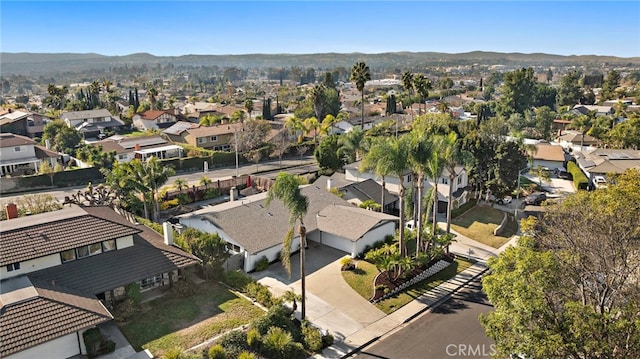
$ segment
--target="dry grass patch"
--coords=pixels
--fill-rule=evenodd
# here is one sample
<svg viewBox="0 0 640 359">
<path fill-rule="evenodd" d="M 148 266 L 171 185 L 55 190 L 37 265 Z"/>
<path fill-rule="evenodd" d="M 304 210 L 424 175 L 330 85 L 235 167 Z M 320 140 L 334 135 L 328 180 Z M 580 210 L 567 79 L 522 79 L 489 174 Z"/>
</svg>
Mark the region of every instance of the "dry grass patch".
<svg viewBox="0 0 640 359">
<path fill-rule="evenodd" d="M 474 207 L 463 215 L 453 220 L 451 226 L 453 230 L 469 238 L 490 246 L 496 248 L 498 248 L 505 244 L 517 230 L 517 224 L 513 218 L 509 213 L 509 222 L 505 231 L 500 236 L 494 236 L 494 230 L 499 226 L 502 221 L 504 216 L 504 212 L 484 205 Z"/>
</svg>

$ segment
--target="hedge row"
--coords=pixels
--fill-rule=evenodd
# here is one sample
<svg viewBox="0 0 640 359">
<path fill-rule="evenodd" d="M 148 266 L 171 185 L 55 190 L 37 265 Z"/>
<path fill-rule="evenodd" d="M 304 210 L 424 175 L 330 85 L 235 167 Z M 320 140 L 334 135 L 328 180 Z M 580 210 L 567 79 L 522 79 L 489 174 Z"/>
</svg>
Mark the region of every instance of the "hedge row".
<svg viewBox="0 0 640 359">
<path fill-rule="evenodd" d="M 567 164 L 567 171 L 572 175 L 575 188 L 578 190 L 586 190 L 588 186 L 588 179 L 579 167 L 573 162 L 569 161 Z"/>
</svg>

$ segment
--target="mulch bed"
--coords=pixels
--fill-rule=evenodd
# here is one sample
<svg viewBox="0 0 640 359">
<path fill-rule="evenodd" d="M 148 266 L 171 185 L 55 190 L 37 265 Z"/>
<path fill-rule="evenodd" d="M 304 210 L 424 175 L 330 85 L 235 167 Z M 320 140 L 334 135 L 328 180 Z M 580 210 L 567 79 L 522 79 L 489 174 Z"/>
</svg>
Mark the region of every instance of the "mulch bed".
<svg viewBox="0 0 640 359">
<path fill-rule="evenodd" d="M 405 273 L 395 280 L 396 274 L 392 271 L 384 271 L 377 276 L 374 285 L 374 294 L 370 301 L 375 301 L 385 295 L 385 289 L 380 289 L 380 286 L 384 286 L 384 288 L 389 288 L 390 292 L 421 273 L 428 268 L 442 259 L 449 261 L 453 261 L 453 256 L 449 257 L 445 256 L 445 257 L 434 259 L 426 265 L 417 267 Z"/>
</svg>

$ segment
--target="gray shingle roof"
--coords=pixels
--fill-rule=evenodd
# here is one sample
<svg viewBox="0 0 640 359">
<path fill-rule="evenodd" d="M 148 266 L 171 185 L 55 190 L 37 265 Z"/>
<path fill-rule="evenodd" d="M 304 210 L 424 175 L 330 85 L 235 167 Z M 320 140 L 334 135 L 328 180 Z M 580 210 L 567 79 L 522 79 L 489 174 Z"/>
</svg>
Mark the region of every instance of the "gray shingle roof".
<svg viewBox="0 0 640 359">
<path fill-rule="evenodd" d="M 335 235 L 352 241 L 356 241 L 366 234 L 366 233 L 385 222 L 398 220 L 398 217 L 393 216 L 373 211 L 364 210 L 360 208 L 352 206 L 335 205 L 326 207 L 318 214 L 317 219 L 318 227 L 321 231 Z"/>
<path fill-rule="evenodd" d="M 229 202 L 216 206 L 180 216 L 185 219 L 194 220 L 202 219 L 210 222 L 223 231 L 250 253 L 255 254 L 261 251 L 281 244 L 286 234 L 289 224 L 289 213 L 280 200 L 273 200 L 269 206 L 265 207 L 266 192 L 254 196 L 245 198 L 244 201 Z M 308 233 L 318 229 L 318 214 L 331 212 L 334 206 L 351 207 L 355 211 L 341 211 L 342 214 L 347 216 L 345 225 L 350 226 L 355 224 L 351 222 L 363 220 L 363 215 L 370 215 L 374 213 L 363 209 L 353 207 L 350 203 L 326 190 L 324 186 L 314 184 L 306 186 L 301 189 L 303 195 L 307 196 L 309 200 L 309 205 L 307 213 L 303 220 Z"/>
<path fill-rule="evenodd" d="M 63 112 L 60 117 L 63 119 L 76 120 L 80 120 L 90 118 L 104 117 L 113 116 L 107 109 L 97 109 L 93 110 L 75 111 Z"/>
<path fill-rule="evenodd" d="M 12 302 L 3 305 L 0 317 L 0 341 L 1 345 L 0 354 L 3 357 L 54 339 L 113 319 L 107 309 L 94 297 L 81 294 L 74 290 L 55 284 L 34 280 L 30 281 L 25 276 L 4 280 L 2 284 L 2 294 L 13 294 L 6 292 L 23 290 L 23 296 Z"/>
</svg>

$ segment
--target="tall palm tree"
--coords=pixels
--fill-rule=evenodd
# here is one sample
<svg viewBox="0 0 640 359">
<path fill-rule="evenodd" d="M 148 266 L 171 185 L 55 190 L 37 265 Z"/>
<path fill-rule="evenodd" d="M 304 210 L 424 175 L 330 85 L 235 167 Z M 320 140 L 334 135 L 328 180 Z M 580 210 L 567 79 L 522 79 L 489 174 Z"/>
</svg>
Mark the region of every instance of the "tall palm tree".
<svg viewBox="0 0 640 359">
<path fill-rule="evenodd" d="M 384 212 L 385 206 L 386 176 L 390 175 L 390 163 L 386 160 L 387 152 L 385 145 L 388 143 L 384 137 L 376 137 L 374 141 L 381 143 L 378 145 L 373 145 L 368 153 L 364 157 L 360 165 L 359 171 L 362 172 L 369 171 L 373 171 L 376 175 L 381 177 L 382 183 L 381 200 L 380 202 L 383 214 Z"/>
<path fill-rule="evenodd" d="M 404 205 L 404 197 L 405 193 L 404 180 L 404 176 L 407 170 L 409 163 L 409 148 L 408 137 L 404 136 L 399 139 L 392 137 L 386 137 L 384 141 L 375 142 L 367 155 L 373 157 L 366 162 L 371 161 L 381 168 L 384 172 L 397 177 L 399 189 L 398 191 L 399 199 L 399 253 L 406 256 L 406 245 L 404 239 L 405 214 Z"/>
<path fill-rule="evenodd" d="M 423 214 L 423 197 L 425 175 L 428 171 L 428 167 L 429 159 L 432 155 L 433 148 L 432 144 L 423 128 L 419 127 L 414 128 L 410 133 L 409 138 L 410 154 L 409 158 L 410 164 L 413 170 L 417 175 L 416 181 L 417 185 L 417 200 L 416 205 L 417 211 L 413 212 L 418 214 L 414 220 L 418 221 L 417 225 L 416 242 L 416 255 L 420 250 L 422 242 Z"/>
<path fill-rule="evenodd" d="M 429 90 L 431 86 L 429 80 L 425 76 L 421 74 L 414 75 L 414 87 L 420 98 L 421 106 L 420 104 L 419 110 L 424 104 L 425 108 L 426 113 L 426 106 L 424 103 L 428 96 Z"/>
<path fill-rule="evenodd" d="M 441 138 L 439 151 L 444 167 L 448 171 L 449 183 L 447 214 L 447 220 L 446 231 L 448 235 L 450 232 L 451 218 L 451 214 L 453 198 L 452 199 L 454 181 L 460 174 L 457 170 L 460 165 L 464 165 L 470 162 L 470 153 L 461 150 L 460 142 L 456 133 L 451 131 L 447 136 Z"/>
<path fill-rule="evenodd" d="M 433 180 L 433 184 L 432 199 L 433 203 L 432 224 L 432 235 L 435 236 L 437 232 L 437 223 L 438 201 L 438 180 L 441 175 L 444 168 L 444 164 L 439 153 L 440 151 L 441 140 L 439 140 L 439 136 L 431 139 L 432 143 L 432 148 L 431 153 L 427 160 L 426 171 L 426 175 Z"/>
<path fill-rule="evenodd" d="M 322 119 L 322 114 L 325 104 L 325 94 L 323 85 L 315 85 L 310 92 L 310 97 L 312 101 L 315 115 L 318 120 Z"/>
<path fill-rule="evenodd" d="M 364 129 L 364 87 L 367 81 L 371 80 L 371 75 L 369 67 L 363 62 L 358 62 L 351 68 L 350 81 L 355 83 L 357 89 L 361 94 L 361 129 L 365 130 Z"/>
<path fill-rule="evenodd" d="M 407 92 L 409 97 L 409 105 L 413 104 L 412 97 L 414 79 L 414 75 L 410 72 L 406 71 L 402 73 L 401 80 L 404 88 Z M 413 111 L 411 111 L 412 121 L 413 119 Z"/>
<path fill-rule="evenodd" d="M 267 207 L 273 199 L 277 199 L 281 201 L 289 212 L 290 216 L 289 221 L 289 227 L 283 242 L 283 246 L 281 252 L 281 260 L 289 276 L 291 272 L 291 247 L 294 235 L 294 229 L 296 222 L 299 222 L 298 233 L 300 237 L 300 267 L 301 289 L 301 322 L 305 319 L 306 300 L 305 271 L 306 228 L 303 220 L 308 210 L 309 202 L 307 197 L 302 194 L 300 189 L 301 181 L 299 177 L 285 172 L 280 172 L 277 176 L 272 186 L 268 191 L 265 203 Z"/>
<path fill-rule="evenodd" d="M 320 126 L 320 124 L 317 118 L 315 117 L 310 117 L 306 119 L 305 119 L 303 123 L 305 128 L 305 130 L 308 134 L 313 131 L 313 138 L 315 144 L 317 142 L 316 141 Z"/>
<path fill-rule="evenodd" d="M 254 108 L 253 100 L 249 99 L 246 99 L 244 103 L 244 107 L 247 112 L 249 116 L 249 120 L 251 120 L 251 114 Z"/>
<path fill-rule="evenodd" d="M 158 92 L 156 88 L 154 87 L 150 87 L 149 89 L 148 87 L 147 93 L 149 100 L 151 104 L 151 110 L 156 110 L 157 102 L 157 98 Z"/>
<path fill-rule="evenodd" d="M 171 167 L 165 166 L 154 156 L 143 162 L 143 166 L 146 182 L 152 193 L 152 202 L 154 206 L 154 220 L 157 221 L 160 212 L 159 199 L 159 189 L 168 181 L 169 177 L 175 174 L 175 170 Z"/>
</svg>

